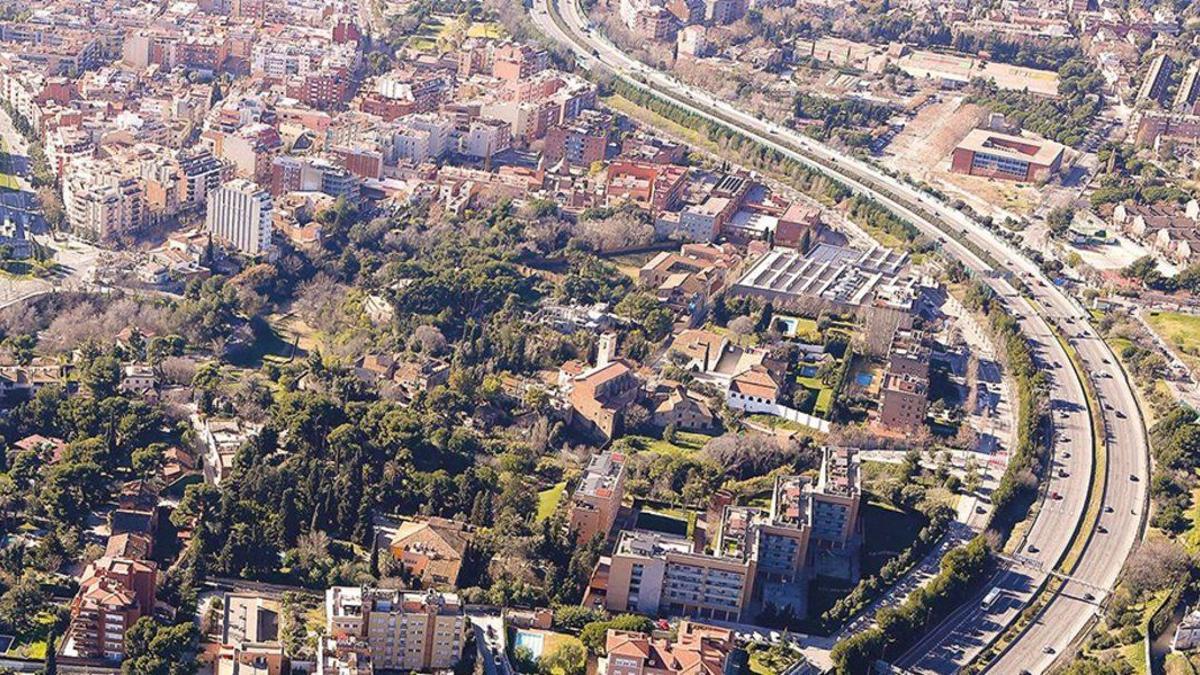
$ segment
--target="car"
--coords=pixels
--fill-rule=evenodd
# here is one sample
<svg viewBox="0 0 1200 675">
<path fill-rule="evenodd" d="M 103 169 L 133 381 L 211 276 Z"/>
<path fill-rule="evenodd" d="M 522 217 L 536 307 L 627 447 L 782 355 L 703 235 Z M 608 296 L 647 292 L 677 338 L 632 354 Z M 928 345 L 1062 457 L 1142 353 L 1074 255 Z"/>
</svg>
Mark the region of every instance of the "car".
<svg viewBox="0 0 1200 675">
<path fill-rule="evenodd" d="M 1090 601 L 1094 601 L 1095 597 L 1092 593 L 1088 592 L 1083 595 L 1085 600 Z"/>
<path fill-rule="evenodd" d="M 1060 468 L 1058 472 L 1058 476 L 1061 478 L 1065 478 L 1068 477 L 1068 472 L 1064 469 Z"/>
<path fill-rule="evenodd" d="M 1055 653 L 1055 651 L 1053 647 L 1049 645 L 1045 645 L 1043 648 L 1043 653 L 1047 654 L 1051 654 Z"/>
<path fill-rule="evenodd" d="M 1104 512 L 1107 513 L 1113 513 L 1114 511 L 1113 507 L 1110 505 L 1105 505 L 1104 508 Z"/>
<path fill-rule="evenodd" d="M 1138 482 L 1139 480 L 1138 476 L 1135 474 L 1130 474 L 1130 480 L 1133 482 Z"/>
<path fill-rule="evenodd" d="M 1033 545 L 1027 545 L 1026 549 L 1028 553 L 1034 554 L 1038 553 L 1040 549 L 1037 546 Z"/>
<path fill-rule="evenodd" d="M 1125 419 L 1126 415 L 1121 411 L 1115 411 L 1115 414 L 1117 418 L 1121 419 Z"/>
<path fill-rule="evenodd" d="M 1071 457 L 1071 453 L 1068 451 L 1063 451 L 1062 455 L 1064 459 L 1068 459 Z"/>
<path fill-rule="evenodd" d="M 1110 411 L 1114 410 L 1114 409 L 1111 404 L 1107 403 L 1104 403 L 1104 407 L 1105 409 Z"/>
<path fill-rule="evenodd" d="M 1051 499 L 1056 500 L 1061 500 L 1064 498 L 1063 497 L 1060 493 L 1056 491 L 1052 491 L 1050 494 Z"/>
<path fill-rule="evenodd" d="M 1097 532 L 1101 534 L 1105 534 L 1108 533 L 1108 529 L 1104 526 L 1102 525 L 1098 525 L 1097 528 Z"/>
</svg>

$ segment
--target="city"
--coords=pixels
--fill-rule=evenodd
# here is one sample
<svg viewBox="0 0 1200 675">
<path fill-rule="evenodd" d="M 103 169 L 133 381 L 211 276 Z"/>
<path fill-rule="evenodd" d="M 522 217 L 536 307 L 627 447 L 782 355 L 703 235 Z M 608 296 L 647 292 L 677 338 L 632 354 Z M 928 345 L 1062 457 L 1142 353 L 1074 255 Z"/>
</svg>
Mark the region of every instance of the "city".
<svg viewBox="0 0 1200 675">
<path fill-rule="evenodd" d="M 392 672 L 500 675 L 1188 674 L 1200 667 L 1200 5 L 1184 0 L 889 0 L 5 0 L 0 18 L 0 671 L 52 675 L 363 675 Z"/>
</svg>

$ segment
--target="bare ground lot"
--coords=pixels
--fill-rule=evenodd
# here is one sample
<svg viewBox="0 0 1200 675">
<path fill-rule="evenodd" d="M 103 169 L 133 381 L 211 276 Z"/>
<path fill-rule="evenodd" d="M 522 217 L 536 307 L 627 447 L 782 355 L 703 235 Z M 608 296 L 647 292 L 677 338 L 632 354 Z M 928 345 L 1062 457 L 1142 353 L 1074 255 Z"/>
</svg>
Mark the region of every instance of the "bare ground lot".
<svg viewBox="0 0 1200 675">
<path fill-rule="evenodd" d="M 1015 218 L 1033 213 L 1045 197 L 1045 191 L 1031 184 L 1022 184 L 952 173 L 949 169 L 949 161 L 953 149 L 968 132 L 982 123 L 987 115 L 987 110 L 978 105 L 965 103 L 962 97 L 954 97 L 924 107 L 891 142 L 886 151 L 892 166 L 962 199 L 979 212 L 989 214 L 998 219 L 1010 216 Z"/>
</svg>

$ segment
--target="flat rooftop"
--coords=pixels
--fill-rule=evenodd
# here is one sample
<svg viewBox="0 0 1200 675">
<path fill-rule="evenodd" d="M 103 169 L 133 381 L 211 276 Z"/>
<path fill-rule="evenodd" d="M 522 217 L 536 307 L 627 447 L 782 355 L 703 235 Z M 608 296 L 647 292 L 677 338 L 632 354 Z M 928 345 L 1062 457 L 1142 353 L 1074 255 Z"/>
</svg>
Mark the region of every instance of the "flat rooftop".
<svg viewBox="0 0 1200 675">
<path fill-rule="evenodd" d="M 625 458 L 623 454 L 610 451 L 605 451 L 592 456 L 576 491 L 576 496 L 588 496 L 606 498 L 611 497 L 624 466 Z"/>
<path fill-rule="evenodd" d="M 877 289 L 893 284 L 907 261 L 907 255 L 879 247 L 864 251 L 822 243 L 806 254 L 777 248 L 761 258 L 735 285 L 743 292 L 817 298 L 845 305 L 862 305 L 869 301 Z"/>
<path fill-rule="evenodd" d="M 1063 152 L 1063 146 L 1051 141 L 1028 138 L 982 129 L 974 129 L 955 147 L 958 149 L 1041 165 L 1049 166 L 1059 159 Z"/>
</svg>

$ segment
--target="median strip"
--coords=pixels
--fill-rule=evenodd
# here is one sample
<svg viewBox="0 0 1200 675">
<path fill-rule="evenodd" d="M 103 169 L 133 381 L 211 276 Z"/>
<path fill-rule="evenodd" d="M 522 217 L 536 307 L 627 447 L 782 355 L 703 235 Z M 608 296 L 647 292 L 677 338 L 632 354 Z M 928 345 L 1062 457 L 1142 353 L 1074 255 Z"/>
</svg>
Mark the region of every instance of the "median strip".
<svg viewBox="0 0 1200 675">
<path fill-rule="evenodd" d="M 1085 369 L 1076 350 L 1066 341 L 1058 330 L 1052 328 L 1056 339 L 1067 354 L 1073 370 L 1084 388 L 1087 411 L 1093 432 L 1092 441 L 1093 462 L 1086 507 L 1072 534 L 1071 543 L 1054 567 L 1056 573 L 1070 575 L 1077 566 L 1093 535 L 1102 511 L 1107 474 L 1108 449 L 1102 420 L 1098 413 L 1101 408 L 1091 381 L 1085 375 Z M 1035 591 L 1028 604 L 1006 630 L 996 637 L 991 646 L 981 652 L 963 669 L 963 673 L 979 673 L 1004 654 L 1032 626 L 1034 621 L 1066 583 L 1062 578 L 1047 575 Z"/>
</svg>

